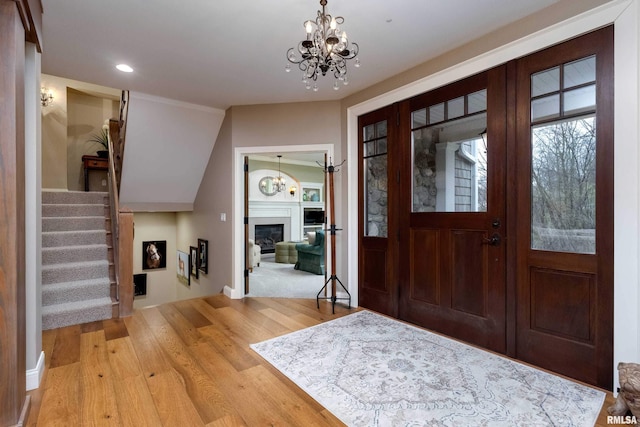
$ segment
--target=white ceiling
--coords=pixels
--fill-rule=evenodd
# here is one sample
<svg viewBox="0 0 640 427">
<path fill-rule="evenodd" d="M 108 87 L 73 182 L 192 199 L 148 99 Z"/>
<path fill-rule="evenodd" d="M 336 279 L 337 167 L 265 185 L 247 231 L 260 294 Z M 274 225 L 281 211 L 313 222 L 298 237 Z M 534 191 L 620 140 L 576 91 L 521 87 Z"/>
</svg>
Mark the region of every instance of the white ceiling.
<svg viewBox="0 0 640 427">
<path fill-rule="evenodd" d="M 301 82 L 300 72 L 294 67 L 291 73 L 284 72 L 287 48 L 297 45 L 304 35 L 303 21 L 314 18 L 319 7 L 319 0 L 183 0 L 43 0 L 43 40 L 42 73 L 222 109 L 235 105 L 336 100 L 363 89 L 559 1 L 551 0 L 328 0 L 328 13 L 345 17 L 343 28 L 360 47 L 361 68 L 349 67 L 350 84 L 337 91 L 332 90 L 333 77 L 319 77 L 320 91 L 307 91 Z M 131 65 L 135 71 L 126 75 L 113 67 L 123 62 Z"/>
</svg>

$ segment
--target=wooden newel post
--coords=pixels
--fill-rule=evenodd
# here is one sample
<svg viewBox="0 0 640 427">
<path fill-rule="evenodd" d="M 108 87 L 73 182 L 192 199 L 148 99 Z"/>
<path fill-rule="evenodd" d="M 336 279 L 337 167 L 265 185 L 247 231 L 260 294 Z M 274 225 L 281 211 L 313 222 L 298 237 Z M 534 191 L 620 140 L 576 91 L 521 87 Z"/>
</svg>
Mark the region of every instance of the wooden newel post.
<svg viewBox="0 0 640 427">
<path fill-rule="evenodd" d="M 331 265 L 331 275 L 317 295 L 317 306 L 319 309 L 319 299 L 330 299 L 332 302 L 332 312 L 335 313 L 335 305 L 338 300 L 348 300 L 347 307 L 350 308 L 351 295 L 336 275 L 336 231 L 341 230 L 336 228 L 335 221 L 334 192 L 334 178 L 333 174 L 338 170 L 330 162 L 329 166 L 325 166 L 325 172 L 329 174 L 329 190 L 328 194 L 329 198 L 329 214 L 330 228 L 328 229 L 330 237 Z M 337 283 L 339 283 L 348 296 L 341 298 L 337 298 Z M 331 283 L 331 295 L 327 297 L 322 297 L 320 296 L 326 288 L 330 281 Z"/>
</svg>

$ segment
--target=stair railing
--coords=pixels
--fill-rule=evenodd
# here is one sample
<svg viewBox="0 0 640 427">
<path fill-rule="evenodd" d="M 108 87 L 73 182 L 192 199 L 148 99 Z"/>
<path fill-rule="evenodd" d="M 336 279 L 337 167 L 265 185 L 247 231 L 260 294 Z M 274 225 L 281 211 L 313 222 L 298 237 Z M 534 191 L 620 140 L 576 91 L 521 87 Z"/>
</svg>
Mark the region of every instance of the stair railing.
<svg viewBox="0 0 640 427">
<path fill-rule="evenodd" d="M 109 124 L 109 190 L 111 222 L 111 230 L 115 270 L 116 290 L 115 298 L 119 303 L 119 317 L 130 316 L 133 312 L 133 298 L 134 294 L 133 281 L 133 237 L 134 231 L 133 214 L 131 210 L 125 207 L 120 207 L 119 200 L 120 181 L 123 161 L 125 135 L 126 131 L 126 121 L 128 110 L 128 91 L 122 91 L 119 120 L 110 119 Z"/>
</svg>

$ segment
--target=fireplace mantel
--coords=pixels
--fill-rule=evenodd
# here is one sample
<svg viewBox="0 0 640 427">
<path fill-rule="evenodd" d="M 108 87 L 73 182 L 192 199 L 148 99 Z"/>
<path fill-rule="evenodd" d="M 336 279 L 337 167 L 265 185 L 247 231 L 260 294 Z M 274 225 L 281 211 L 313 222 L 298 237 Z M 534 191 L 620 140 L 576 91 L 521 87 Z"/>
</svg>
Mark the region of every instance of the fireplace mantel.
<svg viewBox="0 0 640 427">
<path fill-rule="evenodd" d="M 302 213 L 300 203 L 296 202 L 271 201 L 251 201 L 249 204 L 249 238 L 254 238 L 254 229 L 256 224 L 284 224 L 284 241 L 302 240 L 302 225 L 301 221 Z"/>
</svg>

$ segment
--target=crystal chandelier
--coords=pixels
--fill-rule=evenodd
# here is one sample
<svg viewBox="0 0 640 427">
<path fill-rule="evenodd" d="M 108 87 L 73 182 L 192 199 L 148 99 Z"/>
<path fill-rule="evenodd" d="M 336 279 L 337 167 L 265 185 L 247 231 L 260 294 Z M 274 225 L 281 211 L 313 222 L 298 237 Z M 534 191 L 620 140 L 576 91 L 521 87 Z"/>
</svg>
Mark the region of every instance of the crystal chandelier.
<svg viewBox="0 0 640 427">
<path fill-rule="evenodd" d="M 348 85 L 347 70 L 347 60 L 355 59 L 354 67 L 359 67 L 360 63 L 357 57 L 360 47 L 355 43 L 349 43 L 346 32 L 340 29 L 339 25 L 344 24 L 344 18 L 340 16 L 334 17 L 326 13 L 327 0 L 319 0 L 323 11 L 318 11 L 315 21 L 309 20 L 304 23 L 307 38 L 298 44 L 296 53 L 294 48 L 290 48 L 287 52 L 287 59 L 290 63 L 297 64 L 299 69 L 304 73 L 302 81 L 307 89 L 319 90 L 316 82 L 320 72 L 324 76 L 328 73 L 332 73 L 336 79 L 333 86 L 334 90 L 339 90 L 341 81 L 343 85 Z M 285 68 L 287 72 L 291 72 L 291 67 L 288 63 Z"/>
<path fill-rule="evenodd" d="M 278 177 L 274 178 L 273 183 L 274 187 L 278 193 L 279 192 L 285 191 L 286 187 L 286 182 L 285 178 L 281 176 L 280 167 L 280 160 L 282 156 L 278 154 Z"/>
</svg>

